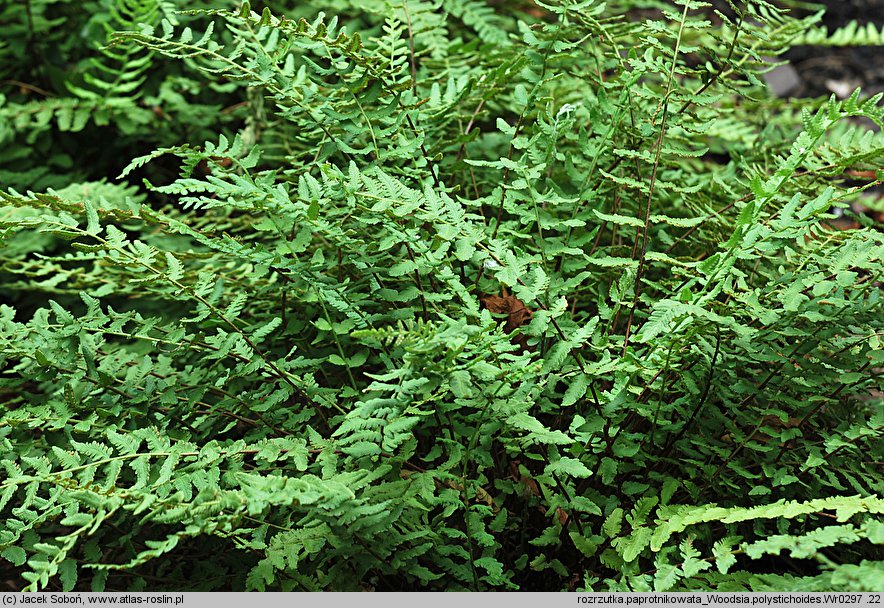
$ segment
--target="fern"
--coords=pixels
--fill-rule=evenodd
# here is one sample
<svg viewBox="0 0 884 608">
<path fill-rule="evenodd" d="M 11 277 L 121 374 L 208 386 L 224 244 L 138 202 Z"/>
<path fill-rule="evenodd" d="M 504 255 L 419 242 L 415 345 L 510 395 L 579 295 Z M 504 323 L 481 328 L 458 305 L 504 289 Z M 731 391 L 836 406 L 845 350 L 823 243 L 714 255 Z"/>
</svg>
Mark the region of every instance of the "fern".
<svg viewBox="0 0 884 608">
<path fill-rule="evenodd" d="M 867 121 L 884 126 L 880 96 L 857 91 L 846 100 L 771 100 L 761 76 L 790 44 L 878 44 L 873 29 L 823 30 L 820 13 L 800 18 L 761 0 L 736 3 L 727 14 L 689 0 L 660 4 L 653 19 L 630 18 L 645 3 L 329 0 L 282 2 L 271 8 L 137 0 L 88 1 L 81 12 L 63 0 L 36 1 L 30 25 L 8 6 L 0 14 L 10 33 L 0 52 L 22 64 L 6 77 L 34 82 L 2 94 L 0 164 L 0 403 L 0 554 L 27 590 L 145 590 L 159 583 L 192 590 L 574 590 L 661 591 L 866 590 L 881 585 L 882 299 L 884 238 L 866 217 L 855 230 L 834 230 L 830 221 L 878 184 L 884 146 Z M 59 42 L 57 56 L 48 55 L 40 37 Z"/>
</svg>

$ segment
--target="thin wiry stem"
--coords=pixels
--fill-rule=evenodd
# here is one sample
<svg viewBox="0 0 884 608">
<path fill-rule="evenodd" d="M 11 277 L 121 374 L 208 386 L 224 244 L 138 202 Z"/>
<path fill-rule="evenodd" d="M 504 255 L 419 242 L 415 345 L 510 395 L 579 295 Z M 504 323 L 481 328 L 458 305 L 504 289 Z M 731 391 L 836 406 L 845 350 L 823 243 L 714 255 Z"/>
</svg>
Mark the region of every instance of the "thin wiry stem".
<svg viewBox="0 0 884 608">
<path fill-rule="evenodd" d="M 662 153 L 662 144 L 666 133 L 669 103 L 669 97 L 672 91 L 677 60 L 685 24 L 690 5 L 686 4 L 684 8 L 676 41 L 665 93 L 663 97 L 663 109 L 659 134 L 655 146 L 655 156 L 650 179 L 649 190 L 644 212 L 642 236 L 634 289 L 634 295 L 626 325 L 622 350 L 625 355 L 628 346 L 634 314 L 640 299 L 643 274 L 645 263 L 650 225 L 650 214 L 656 181 Z"/>
</svg>

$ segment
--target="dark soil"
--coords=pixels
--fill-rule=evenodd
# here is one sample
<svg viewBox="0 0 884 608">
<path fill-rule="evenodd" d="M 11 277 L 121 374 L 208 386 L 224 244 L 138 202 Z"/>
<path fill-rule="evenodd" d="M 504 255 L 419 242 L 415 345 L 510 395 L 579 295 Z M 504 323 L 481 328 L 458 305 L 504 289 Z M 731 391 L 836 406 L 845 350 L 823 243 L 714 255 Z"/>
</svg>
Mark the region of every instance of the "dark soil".
<svg viewBox="0 0 884 608">
<path fill-rule="evenodd" d="M 797 73 L 798 82 L 787 94 L 791 97 L 816 97 L 834 95 L 842 99 L 859 87 L 867 97 L 884 91 L 884 47 L 851 47 L 847 48 L 800 46 L 792 49 L 783 57 Z M 861 25 L 872 24 L 880 31 L 884 25 L 884 0 L 815 0 L 827 7 L 822 22 L 830 32 L 853 21 Z M 880 223 L 884 223 L 884 214 L 867 209 L 862 205 L 857 205 L 853 211 L 868 215 Z M 870 201 L 884 195 L 884 187 L 877 186 L 867 191 L 866 195 Z M 879 128 L 870 121 L 863 121 L 874 129 Z M 851 220 L 846 227 L 858 227 Z M 880 209 L 880 204 L 874 203 L 871 208 Z"/>
<path fill-rule="evenodd" d="M 792 49 L 783 57 L 797 70 L 800 83 L 787 94 L 791 97 L 816 97 L 834 94 L 843 97 L 843 91 L 851 92 L 857 87 L 861 87 L 866 94 L 871 95 L 884 91 L 884 47 L 865 47 L 837 48 L 801 46 Z M 873 23 L 879 31 L 884 25 L 884 0 L 815 0 L 827 7 L 822 23 L 831 31 L 854 20 L 863 25 Z"/>
</svg>

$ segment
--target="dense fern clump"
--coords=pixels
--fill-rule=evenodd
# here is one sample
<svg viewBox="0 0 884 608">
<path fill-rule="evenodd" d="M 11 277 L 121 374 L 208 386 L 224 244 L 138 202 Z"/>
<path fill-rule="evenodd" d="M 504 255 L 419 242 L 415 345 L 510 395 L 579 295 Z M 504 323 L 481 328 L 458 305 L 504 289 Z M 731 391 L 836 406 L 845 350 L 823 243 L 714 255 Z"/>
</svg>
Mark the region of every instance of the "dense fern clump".
<svg viewBox="0 0 884 608">
<path fill-rule="evenodd" d="M 3 89 L 0 93 L 0 403 L 0 565 L 27 589 L 188 590 L 871 590 L 883 588 L 882 409 L 884 233 L 863 216 L 858 229 L 835 230 L 830 222 L 884 178 L 883 95 L 792 101 L 771 99 L 761 76 L 791 44 L 881 44 L 884 36 L 872 27 L 825 31 L 818 14 L 791 13 L 784 2 L 593 0 L 302 0 L 261 5 L 157 0 L 30 0 L 1 2 Z"/>
</svg>

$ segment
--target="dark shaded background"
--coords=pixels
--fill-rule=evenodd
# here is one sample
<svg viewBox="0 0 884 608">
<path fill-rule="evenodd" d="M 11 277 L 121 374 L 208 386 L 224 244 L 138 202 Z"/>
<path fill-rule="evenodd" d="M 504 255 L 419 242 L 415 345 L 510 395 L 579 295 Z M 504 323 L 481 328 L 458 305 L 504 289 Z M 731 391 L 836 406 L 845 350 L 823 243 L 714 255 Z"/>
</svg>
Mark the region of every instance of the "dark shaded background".
<svg viewBox="0 0 884 608">
<path fill-rule="evenodd" d="M 869 95 L 884 91 L 884 47 L 829 48 L 802 46 L 793 48 L 784 56 L 798 73 L 800 83 L 787 94 L 792 97 L 816 97 L 839 92 L 848 88 L 852 92 L 858 85 Z M 884 25 L 884 0 L 814 0 L 828 7 L 822 23 L 831 31 L 854 20 L 862 24 L 873 23 L 879 31 Z"/>
</svg>

